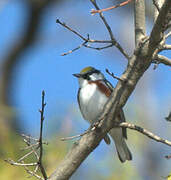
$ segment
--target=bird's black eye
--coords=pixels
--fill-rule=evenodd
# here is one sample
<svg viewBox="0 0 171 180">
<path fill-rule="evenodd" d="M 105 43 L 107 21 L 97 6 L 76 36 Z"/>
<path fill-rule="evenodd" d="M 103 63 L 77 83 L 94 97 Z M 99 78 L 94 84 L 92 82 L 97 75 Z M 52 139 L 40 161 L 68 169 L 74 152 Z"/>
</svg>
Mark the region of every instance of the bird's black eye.
<svg viewBox="0 0 171 180">
<path fill-rule="evenodd" d="M 89 80 L 90 80 L 89 74 L 84 74 L 83 77 L 84 79 Z"/>
</svg>

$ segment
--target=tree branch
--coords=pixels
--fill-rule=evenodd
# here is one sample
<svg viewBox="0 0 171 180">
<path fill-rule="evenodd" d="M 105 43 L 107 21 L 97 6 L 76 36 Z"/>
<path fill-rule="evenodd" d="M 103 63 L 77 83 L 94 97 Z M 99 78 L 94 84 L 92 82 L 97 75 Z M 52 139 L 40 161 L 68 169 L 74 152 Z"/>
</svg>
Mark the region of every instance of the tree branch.
<svg viewBox="0 0 171 180">
<path fill-rule="evenodd" d="M 110 10 L 116 8 L 124 6 L 128 4 L 134 0 L 127 0 L 119 4 L 112 6 L 108 8 L 96 10 L 92 9 L 91 12 L 92 16 L 93 15 L 97 13 L 102 13 L 102 12 Z"/>
<path fill-rule="evenodd" d="M 115 45 L 111 44 L 105 46 L 99 47 L 95 47 L 88 45 L 84 44 L 86 45 L 83 46 L 91 49 L 100 50 L 98 51 L 109 48 Z"/>
<path fill-rule="evenodd" d="M 91 43 L 112 43 L 112 41 L 110 40 L 97 40 L 91 39 L 90 40 L 89 35 L 88 33 L 88 38 L 83 37 L 82 35 L 67 25 L 65 25 L 67 24 L 62 22 L 58 19 L 56 19 L 56 23 L 60 24 L 62 26 L 75 34 L 80 37 L 83 41 Z"/>
<path fill-rule="evenodd" d="M 171 37 L 171 31 L 169 32 L 165 35 L 165 39 L 167 39 L 170 35 Z"/>
<path fill-rule="evenodd" d="M 145 17 L 145 4 L 144 0 L 138 0 L 134 2 L 134 16 L 135 32 L 135 43 L 136 47 L 137 47 L 139 43 L 144 37 L 146 33 Z"/>
<path fill-rule="evenodd" d="M 89 34 L 87 35 L 88 37 L 86 38 L 84 37 L 79 33 L 64 23 L 63 23 L 58 19 L 57 18 L 56 23 L 57 23 L 61 25 L 62 26 L 75 34 L 83 40 L 84 42 L 77 47 L 73 49 L 68 51 L 68 52 L 61 54 L 61 56 L 64 56 L 69 54 L 81 48 L 81 47 L 92 48 L 90 49 L 100 50 L 108 48 L 114 46 L 113 41 L 111 40 L 97 40 L 91 39 L 89 38 Z M 108 43 L 106 44 L 110 43 L 111 44 L 101 47 L 93 47 L 89 45 L 86 44 L 89 43 L 104 43 L 104 44 Z"/>
<path fill-rule="evenodd" d="M 158 12 L 160 11 L 160 6 L 162 5 L 159 5 L 159 1 L 162 1 L 160 0 L 152 0 L 153 3 Z"/>
<path fill-rule="evenodd" d="M 164 0 L 153 0 L 154 8 L 155 6 L 154 11 L 154 22 L 155 22 L 157 18 L 161 8 L 163 4 Z"/>
<path fill-rule="evenodd" d="M 131 129 L 139 132 L 140 133 L 141 133 L 150 138 L 158 142 L 162 143 L 166 145 L 171 146 L 171 141 L 166 140 L 160 137 L 145 129 L 141 127 L 130 123 L 124 122 L 122 123 L 121 123 L 117 126 L 122 127 L 123 127 Z"/>
<path fill-rule="evenodd" d="M 157 60 L 158 63 L 161 63 L 168 66 L 171 66 L 171 59 L 168 58 L 162 55 L 156 55 L 155 60 Z"/>
<path fill-rule="evenodd" d="M 171 50 L 171 45 L 167 44 L 163 45 L 162 51 L 163 50 Z"/>
<path fill-rule="evenodd" d="M 42 99 L 41 110 L 39 110 L 40 114 L 41 114 L 40 125 L 40 132 L 39 141 L 40 153 L 38 161 L 39 167 L 42 174 L 45 180 L 47 179 L 47 175 L 43 165 L 42 159 L 43 155 L 43 144 L 42 139 L 43 135 L 42 137 L 43 132 L 43 128 L 44 114 L 44 109 L 46 105 L 45 101 L 44 100 L 45 96 L 45 92 L 43 90 L 42 93 Z"/>
<path fill-rule="evenodd" d="M 152 51 L 150 52 L 154 51 L 154 47 L 155 49 L 163 39 L 164 37 L 164 33 L 170 21 L 171 17 L 171 12 L 170 14 L 171 8 L 171 1 L 165 0 L 158 16 L 156 20 L 156 23 L 155 23 L 151 33 L 150 35 L 149 44 L 149 49 L 150 51 L 152 47 Z"/>
</svg>

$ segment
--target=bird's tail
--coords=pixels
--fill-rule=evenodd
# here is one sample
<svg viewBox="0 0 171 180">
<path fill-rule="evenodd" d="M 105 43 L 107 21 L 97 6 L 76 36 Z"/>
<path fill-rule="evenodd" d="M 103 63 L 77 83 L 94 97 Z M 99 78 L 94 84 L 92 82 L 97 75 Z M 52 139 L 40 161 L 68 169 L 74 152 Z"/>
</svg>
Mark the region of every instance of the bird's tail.
<svg viewBox="0 0 171 180">
<path fill-rule="evenodd" d="M 130 150 L 129 150 L 127 145 L 123 136 L 122 129 L 123 128 L 114 128 L 110 130 L 109 133 L 113 140 L 114 140 L 116 148 L 118 155 L 119 158 L 121 162 L 125 162 L 127 160 L 132 160 L 132 156 Z"/>
</svg>

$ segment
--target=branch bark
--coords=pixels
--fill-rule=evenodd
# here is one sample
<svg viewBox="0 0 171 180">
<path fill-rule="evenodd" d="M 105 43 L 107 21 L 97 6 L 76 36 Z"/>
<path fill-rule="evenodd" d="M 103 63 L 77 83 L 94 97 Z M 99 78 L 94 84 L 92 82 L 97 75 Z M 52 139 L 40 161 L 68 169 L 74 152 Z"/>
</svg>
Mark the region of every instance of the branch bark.
<svg viewBox="0 0 171 180">
<path fill-rule="evenodd" d="M 171 59 L 168 58 L 162 55 L 157 55 L 155 59 L 156 59 L 158 63 L 161 63 L 168 66 L 171 66 Z"/>
<path fill-rule="evenodd" d="M 158 142 L 160 142 L 169 146 L 171 146 L 171 141 L 166 140 L 156 135 L 149 131 L 148 130 L 136 125 L 124 122 L 124 123 L 119 124 L 120 127 L 123 127 L 131 129 L 139 132 L 152 139 Z"/>
<path fill-rule="evenodd" d="M 109 101 L 106 105 L 105 110 L 99 118 L 100 121 L 97 128 L 93 131 L 84 135 L 79 141 L 74 144 L 72 148 L 68 153 L 65 158 L 60 164 L 55 171 L 49 178 L 49 180 L 65 180 L 69 178 L 76 170 L 85 159 L 99 144 L 103 138 L 110 129 L 114 127 L 114 120 L 116 116 L 118 111 L 125 105 L 129 97 L 135 88 L 136 84 L 143 75 L 150 65 L 158 47 L 163 36 L 164 31 L 164 27 L 168 24 L 168 17 L 170 17 L 171 7 L 171 0 L 165 0 L 164 4 L 161 9 L 160 13 L 156 21 L 156 23 L 151 33 L 150 38 L 143 41 L 141 37 L 144 35 L 144 30 L 145 24 L 141 26 L 141 24 L 137 25 L 137 36 L 136 38 L 139 43 L 134 52 L 128 63 L 127 67 L 125 71 L 120 78 L 124 81 L 119 81 Z M 138 14 L 138 11 L 134 12 Z M 142 1 L 140 0 L 140 4 Z"/>
<path fill-rule="evenodd" d="M 134 2 L 134 17 L 135 33 L 135 42 L 136 48 L 138 44 L 145 35 L 146 31 L 145 20 L 145 4 L 144 0 L 138 0 Z"/>
</svg>

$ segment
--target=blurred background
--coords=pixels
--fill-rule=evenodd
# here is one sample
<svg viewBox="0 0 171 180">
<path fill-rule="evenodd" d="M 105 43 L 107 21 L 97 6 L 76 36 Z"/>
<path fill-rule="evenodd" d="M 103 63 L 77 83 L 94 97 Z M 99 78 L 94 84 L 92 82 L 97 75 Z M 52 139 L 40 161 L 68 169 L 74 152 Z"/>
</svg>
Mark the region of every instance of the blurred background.
<svg viewBox="0 0 171 180">
<path fill-rule="evenodd" d="M 18 159 L 24 152 L 19 150 L 24 145 L 20 136 L 21 133 L 29 134 L 35 137 L 38 137 L 40 125 L 40 114 L 38 110 L 41 106 L 41 93 L 44 89 L 46 94 L 45 99 L 47 103 L 45 110 L 44 139 L 48 141 L 49 145 L 45 147 L 44 162 L 46 168 L 49 176 L 57 166 L 57 164 L 63 159 L 75 140 L 62 142 L 59 138 L 79 134 L 85 131 L 90 125 L 82 119 L 78 106 L 77 101 L 78 82 L 71 74 L 78 73 L 83 68 L 87 66 L 91 66 L 95 67 L 103 72 L 108 80 L 114 85 L 118 82 L 105 73 L 106 68 L 113 72 L 118 76 L 122 74 L 128 62 L 121 53 L 114 47 L 100 51 L 90 49 L 82 48 L 66 56 L 60 55 L 76 47 L 82 43 L 81 39 L 55 22 L 57 18 L 79 32 L 85 37 L 88 33 L 92 39 L 109 40 L 109 36 L 101 20 L 98 15 L 91 16 L 90 11 L 93 7 L 89 1 L 79 0 L 45 0 L 41 1 L 37 0 L 1 0 L 0 3 L 0 76 L 0 179 L 6 180 L 10 180 L 14 179 L 21 180 L 27 179 L 28 174 L 22 168 L 11 166 L 2 160 L 9 158 Z M 135 179 L 140 180 L 152 180 L 161 179 L 169 174 L 171 170 L 170 160 L 165 159 L 164 156 L 171 153 L 171 149 L 165 145 L 155 142 L 148 138 L 132 130 L 128 130 L 128 145 L 133 155 L 133 161 L 121 164 L 116 154 L 115 148 L 113 143 L 108 147 L 103 141 L 98 148 L 86 159 L 71 179 L 76 180 L 84 180 L 88 179 L 93 180 L 116 180 L 118 179 L 129 180 Z M 170 140 L 170 135 L 171 123 L 167 122 L 165 119 L 171 109 L 171 68 L 161 64 L 155 71 L 152 65 L 141 79 L 138 84 L 134 92 L 129 99 L 124 109 L 127 121 L 144 127 L 162 137 Z M 130 55 L 133 53 L 134 45 L 134 34 L 133 3 L 124 7 L 109 11 L 104 14 L 113 31 L 116 38 Z M 152 5 L 148 0 L 147 5 L 147 34 L 150 33 L 153 23 L 153 9 Z M 109 1 L 103 0 L 98 2 L 101 8 L 106 8 L 121 1 Z M 162 53 L 171 59 L 171 52 L 167 51 Z M 92 44 L 97 48 L 100 44 Z M 171 39 L 168 39 L 168 43 L 171 43 Z M 32 161 L 31 157 L 28 162 Z"/>
</svg>

